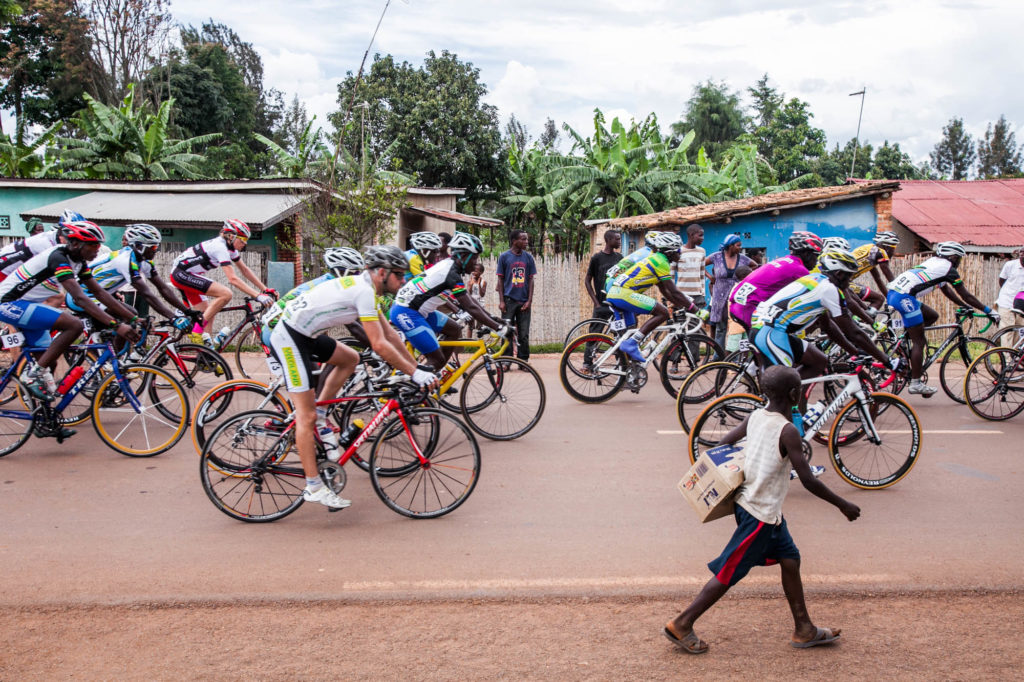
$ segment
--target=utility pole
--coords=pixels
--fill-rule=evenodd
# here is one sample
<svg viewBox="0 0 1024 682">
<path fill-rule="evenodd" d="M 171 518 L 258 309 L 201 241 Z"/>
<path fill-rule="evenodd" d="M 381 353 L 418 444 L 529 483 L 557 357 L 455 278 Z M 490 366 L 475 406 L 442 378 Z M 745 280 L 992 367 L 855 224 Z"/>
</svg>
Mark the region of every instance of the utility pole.
<svg viewBox="0 0 1024 682">
<path fill-rule="evenodd" d="M 864 86 L 860 92 L 850 93 L 850 96 L 861 96 L 861 103 L 855 140 L 855 147 L 851 163 L 850 177 L 853 178 L 857 151 L 859 147 L 859 135 L 866 91 L 866 86 Z"/>
</svg>

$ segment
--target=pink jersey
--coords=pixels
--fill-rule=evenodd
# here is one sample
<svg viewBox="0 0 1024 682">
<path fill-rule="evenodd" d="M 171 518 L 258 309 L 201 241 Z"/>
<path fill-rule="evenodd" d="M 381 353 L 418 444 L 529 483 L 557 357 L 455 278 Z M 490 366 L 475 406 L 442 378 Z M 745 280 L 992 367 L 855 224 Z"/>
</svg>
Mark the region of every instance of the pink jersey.
<svg viewBox="0 0 1024 682">
<path fill-rule="evenodd" d="M 734 287 L 730 295 L 729 313 L 749 328 L 753 313 L 758 304 L 768 299 L 789 283 L 810 273 L 798 257 L 791 255 L 787 256 L 771 261 L 755 270 Z"/>
</svg>

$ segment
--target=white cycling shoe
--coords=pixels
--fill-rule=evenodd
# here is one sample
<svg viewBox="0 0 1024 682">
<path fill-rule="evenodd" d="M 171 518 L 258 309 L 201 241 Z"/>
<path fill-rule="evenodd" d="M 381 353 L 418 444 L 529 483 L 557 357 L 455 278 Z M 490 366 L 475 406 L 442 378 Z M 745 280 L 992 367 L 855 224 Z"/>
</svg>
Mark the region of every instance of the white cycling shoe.
<svg viewBox="0 0 1024 682">
<path fill-rule="evenodd" d="M 307 502 L 316 502 L 333 509 L 342 509 L 351 506 L 351 501 L 340 497 L 326 486 L 323 486 L 311 491 L 308 487 L 303 489 L 303 499 Z"/>
</svg>

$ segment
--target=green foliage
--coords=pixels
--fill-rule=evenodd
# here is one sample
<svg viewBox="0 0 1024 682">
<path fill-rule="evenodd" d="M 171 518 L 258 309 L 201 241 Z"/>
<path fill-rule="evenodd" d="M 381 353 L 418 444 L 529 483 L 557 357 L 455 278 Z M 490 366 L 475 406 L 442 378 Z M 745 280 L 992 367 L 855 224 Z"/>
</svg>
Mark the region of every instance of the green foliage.
<svg viewBox="0 0 1024 682">
<path fill-rule="evenodd" d="M 693 131 L 695 135 L 694 145 L 702 147 L 713 160 L 718 160 L 726 150 L 745 132 L 746 122 L 737 93 L 730 91 L 726 83 L 714 83 L 710 80 L 695 87 L 686 107 L 683 120 L 672 125 L 673 140 L 679 140 L 688 132 Z"/>
<path fill-rule="evenodd" d="M 909 155 L 901 151 L 899 143 L 895 143 L 890 146 L 887 139 L 875 153 L 870 173 L 872 179 L 919 179 L 921 175 L 920 169 L 915 165 Z"/>
<path fill-rule="evenodd" d="M 953 117 L 943 129 L 943 138 L 935 147 L 930 155 L 932 165 L 940 175 L 956 180 L 966 180 L 976 157 L 973 139 L 965 130 L 962 119 Z"/>
<path fill-rule="evenodd" d="M 32 142 L 27 144 L 24 141 L 24 121 L 19 119 L 15 136 L 13 140 L 6 134 L 0 132 L 0 170 L 4 177 L 34 178 L 45 177 L 54 165 L 53 154 L 40 155 L 40 149 L 50 151 L 50 146 L 53 142 L 62 124 L 56 123 L 47 129 Z"/>
<path fill-rule="evenodd" d="M 743 141 L 756 144 L 758 152 L 781 181 L 790 182 L 805 176 L 803 182 L 811 182 L 818 162 L 826 153 L 826 136 L 824 131 L 811 125 L 812 114 L 807 102 L 794 98 L 786 102 L 783 95 L 768 83 L 768 76 L 766 73 L 755 85 L 747 90 L 752 100 L 754 112 L 749 133 L 743 137 Z"/>
<path fill-rule="evenodd" d="M 754 196 L 796 188 L 806 177 L 801 175 L 783 184 L 764 184 L 763 178 L 772 178 L 771 169 L 753 144 L 736 144 L 728 149 L 723 155 L 722 161 L 717 167 L 707 156 L 702 148 L 698 153 L 697 164 L 699 172 L 694 179 L 695 183 L 701 194 L 702 201 L 693 203 L 711 203 Z"/>
<path fill-rule="evenodd" d="M 1022 176 L 1022 154 L 1021 147 L 1016 144 L 1015 133 L 1002 114 L 994 126 L 989 123 L 983 139 L 978 142 L 977 154 L 978 158 L 978 173 L 980 177 L 987 178 L 1018 177 Z"/>
<path fill-rule="evenodd" d="M 305 213 L 304 238 L 317 251 L 328 247 L 346 245 L 359 248 L 372 243 L 386 242 L 394 237 L 394 219 L 400 209 L 407 204 L 407 187 L 382 180 L 371 179 L 362 186 L 354 178 L 343 178 L 334 193 L 323 192 L 308 200 Z"/>
</svg>

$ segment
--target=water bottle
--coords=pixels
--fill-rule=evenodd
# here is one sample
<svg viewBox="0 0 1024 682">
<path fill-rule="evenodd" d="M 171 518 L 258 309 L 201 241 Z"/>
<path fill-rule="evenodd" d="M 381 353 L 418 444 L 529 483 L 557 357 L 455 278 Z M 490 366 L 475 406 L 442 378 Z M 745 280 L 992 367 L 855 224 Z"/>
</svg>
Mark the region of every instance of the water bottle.
<svg viewBox="0 0 1024 682">
<path fill-rule="evenodd" d="M 57 392 L 62 395 L 66 394 L 71 388 L 81 377 L 84 374 L 85 370 L 82 366 L 75 366 L 62 381 L 58 387 Z"/>
<path fill-rule="evenodd" d="M 803 418 L 804 426 L 811 426 L 821 415 L 825 411 L 826 405 L 824 402 L 819 400 L 808 408 Z"/>
<path fill-rule="evenodd" d="M 228 337 L 231 331 L 230 326 L 223 326 L 220 330 L 214 339 L 213 343 L 215 347 L 219 347 Z"/>
<path fill-rule="evenodd" d="M 791 413 L 791 421 L 797 430 L 801 438 L 804 436 L 803 420 L 797 408 L 798 407 L 793 406 Z"/>
<path fill-rule="evenodd" d="M 362 419 L 354 419 L 341 434 L 339 440 L 340 449 L 345 450 L 352 444 L 362 431 L 365 425 Z"/>
</svg>

